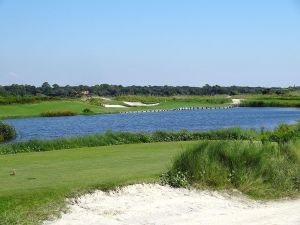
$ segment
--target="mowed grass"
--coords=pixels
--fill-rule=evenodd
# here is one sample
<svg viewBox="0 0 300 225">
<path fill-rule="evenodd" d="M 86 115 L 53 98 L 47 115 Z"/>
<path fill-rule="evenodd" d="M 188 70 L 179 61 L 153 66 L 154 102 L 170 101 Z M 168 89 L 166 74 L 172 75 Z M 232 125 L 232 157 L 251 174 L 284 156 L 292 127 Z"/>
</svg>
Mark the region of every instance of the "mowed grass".
<svg viewBox="0 0 300 225">
<path fill-rule="evenodd" d="M 40 221 L 47 218 L 51 214 L 58 213 L 64 206 L 65 198 L 89 190 L 97 188 L 111 188 L 119 185 L 123 185 L 138 182 L 147 182 L 157 180 L 162 173 L 171 165 L 173 159 L 176 155 L 194 142 L 174 142 L 170 143 L 134 144 L 124 145 L 75 149 L 45 152 L 25 153 L 13 155 L 4 155 L 0 156 L 0 224 L 36 224 Z M 16 175 L 10 175 L 11 171 L 15 171 Z"/>
</svg>

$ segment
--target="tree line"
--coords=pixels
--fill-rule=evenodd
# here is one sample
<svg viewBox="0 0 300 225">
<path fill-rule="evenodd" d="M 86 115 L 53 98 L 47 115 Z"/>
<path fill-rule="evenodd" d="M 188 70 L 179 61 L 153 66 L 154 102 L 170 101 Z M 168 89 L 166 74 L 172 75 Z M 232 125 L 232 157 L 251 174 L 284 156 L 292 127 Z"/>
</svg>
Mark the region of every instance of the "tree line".
<svg viewBox="0 0 300 225">
<path fill-rule="evenodd" d="M 202 87 L 178 86 L 128 86 L 116 85 L 102 84 L 90 86 L 83 85 L 73 86 L 68 85 L 64 86 L 60 86 L 57 84 L 50 85 L 48 82 L 44 82 L 41 86 L 25 85 L 20 85 L 16 84 L 5 86 L 0 86 L 0 96 L 4 97 L 7 96 L 37 96 L 60 97 L 76 97 L 84 95 L 112 96 L 129 95 L 145 95 L 162 96 L 185 95 L 214 95 L 225 94 L 229 95 L 246 94 L 284 94 L 289 91 L 294 90 L 300 90 L 300 87 L 278 88 L 253 87 L 241 86 L 232 86 L 226 87 L 217 85 L 211 86 L 208 84 Z"/>
</svg>

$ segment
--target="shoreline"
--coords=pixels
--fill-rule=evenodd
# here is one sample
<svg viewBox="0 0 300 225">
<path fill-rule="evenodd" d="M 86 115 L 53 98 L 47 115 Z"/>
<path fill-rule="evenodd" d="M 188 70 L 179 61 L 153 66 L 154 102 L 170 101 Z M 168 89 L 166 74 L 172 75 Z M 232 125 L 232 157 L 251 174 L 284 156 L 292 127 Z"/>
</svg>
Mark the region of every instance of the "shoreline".
<svg viewBox="0 0 300 225">
<path fill-rule="evenodd" d="M 203 110 L 222 109 L 242 108 L 275 108 L 300 109 L 299 107 L 295 107 L 293 106 L 289 107 L 275 106 L 260 106 L 262 107 L 254 106 L 253 106 L 233 105 L 228 105 L 230 106 L 226 106 L 206 107 L 184 107 L 169 109 L 160 109 L 146 110 L 142 110 L 122 111 L 117 111 L 109 112 L 89 113 L 87 114 L 83 113 L 79 113 L 73 116 L 83 116 L 81 115 L 88 116 L 99 115 L 118 114 L 139 113 L 150 112 L 159 112 L 174 111 L 193 110 Z M 14 116 L 0 117 L 0 120 L 13 119 L 32 118 L 34 118 L 43 117 L 39 115 L 32 115 L 30 116 Z M 121 108 L 124 109 L 128 109 L 126 108 Z M 56 118 L 54 117 L 53 117 L 51 118 Z"/>
<path fill-rule="evenodd" d="M 209 106 L 205 107 L 204 106 L 194 107 L 183 107 L 168 109 L 162 109 L 144 110 L 134 110 L 136 109 L 129 111 L 122 111 L 122 109 L 128 109 L 131 107 L 122 107 L 120 111 L 105 112 L 93 113 L 79 113 L 71 116 L 83 116 L 81 115 L 88 116 L 96 115 L 115 114 L 134 113 L 147 111 L 148 112 L 157 112 L 172 111 L 187 110 L 206 109 L 223 109 L 234 108 L 238 106 L 227 105 L 229 106 L 217 106 L 213 107 Z M 39 115 L 33 115 L 31 116 L 16 116 L 0 117 L 0 120 L 10 119 L 29 118 L 43 117 Z M 115 108 L 106 108 L 109 109 L 117 109 Z"/>
<path fill-rule="evenodd" d="M 137 113 L 142 113 L 159 112 L 176 111 L 193 110 L 204 110 L 221 109 L 229 109 L 239 107 L 236 105 L 228 105 L 230 106 L 218 107 L 183 107 L 171 109 L 161 109 L 145 110 L 133 111 L 119 112 L 120 114 Z"/>
</svg>

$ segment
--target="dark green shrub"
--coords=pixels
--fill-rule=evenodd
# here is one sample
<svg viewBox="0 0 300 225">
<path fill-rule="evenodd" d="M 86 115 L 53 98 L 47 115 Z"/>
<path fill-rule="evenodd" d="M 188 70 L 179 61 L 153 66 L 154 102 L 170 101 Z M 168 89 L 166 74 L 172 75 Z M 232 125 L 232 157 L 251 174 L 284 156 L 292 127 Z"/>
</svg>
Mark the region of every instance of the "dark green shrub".
<svg viewBox="0 0 300 225">
<path fill-rule="evenodd" d="M 160 180 L 162 185 L 169 185 L 173 187 L 179 188 L 180 187 L 187 187 L 189 184 L 188 177 L 187 179 L 187 174 L 180 171 L 170 171 L 161 175 L 161 179 Z"/>
<path fill-rule="evenodd" d="M 269 140 L 272 141 L 279 143 L 286 143 L 290 141 L 295 138 L 296 138 L 297 135 L 295 127 L 286 124 L 282 124 L 275 128 L 273 132 L 271 132 L 269 136 Z"/>
<path fill-rule="evenodd" d="M 86 114 L 92 114 L 94 112 L 92 110 L 88 108 L 84 108 L 82 112 Z"/>
<path fill-rule="evenodd" d="M 49 112 L 45 112 L 41 113 L 41 116 L 44 117 L 52 117 L 67 116 L 73 116 L 77 114 L 71 111 L 47 111 Z"/>
<path fill-rule="evenodd" d="M 0 142 L 1 142 L 5 141 L 10 140 L 16 137 L 16 133 L 15 129 L 11 126 L 7 124 L 0 121 Z"/>
</svg>

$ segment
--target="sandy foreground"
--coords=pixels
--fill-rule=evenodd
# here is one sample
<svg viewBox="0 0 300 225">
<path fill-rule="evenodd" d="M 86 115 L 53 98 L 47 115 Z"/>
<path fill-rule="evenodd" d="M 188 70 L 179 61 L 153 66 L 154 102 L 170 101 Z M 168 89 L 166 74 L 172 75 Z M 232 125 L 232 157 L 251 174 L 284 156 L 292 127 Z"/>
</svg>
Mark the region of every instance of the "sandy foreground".
<svg viewBox="0 0 300 225">
<path fill-rule="evenodd" d="M 71 200 L 69 213 L 63 214 L 61 218 L 55 221 L 48 221 L 43 224 L 48 225 L 186 225 L 271 225 L 300 225 L 300 199 L 269 202 L 263 203 L 251 200 L 244 197 L 233 197 L 224 193 L 200 191 L 183 189 L 176 189 L 156 184 L 140 184 L 138 185 L 131 185 L 115 191 L 106 192 L 98 191 Z"/>
</svg>

